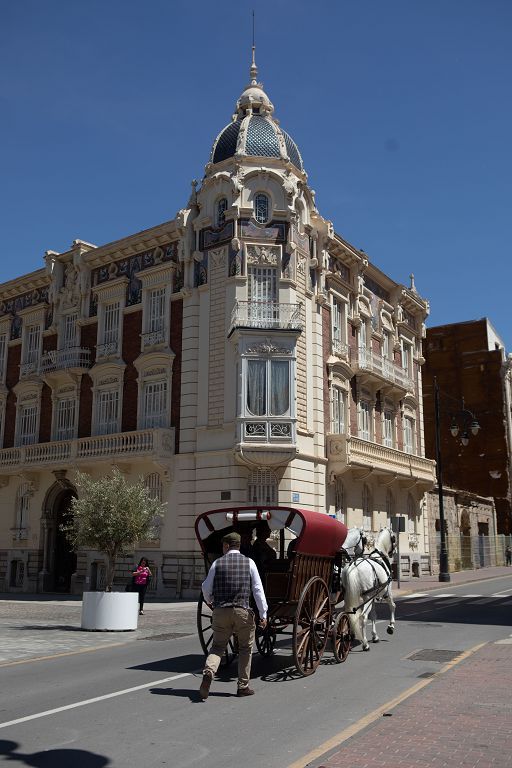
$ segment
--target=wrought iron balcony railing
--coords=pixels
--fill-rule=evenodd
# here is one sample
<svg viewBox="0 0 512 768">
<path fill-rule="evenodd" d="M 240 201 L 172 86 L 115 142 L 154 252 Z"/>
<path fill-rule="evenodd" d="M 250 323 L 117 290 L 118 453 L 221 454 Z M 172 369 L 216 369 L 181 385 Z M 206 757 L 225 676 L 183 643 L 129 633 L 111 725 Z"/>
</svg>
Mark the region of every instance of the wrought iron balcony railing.
<svg viewBox="0 0 512 768">
<path fill-rule="evenodd" d="M 381 379 L 396 385 L 404 390 L 411 391 L 414 389 L 414 382 L 405 369 L 383 356 L 364 347 L 359 347 L 357 351 L 357 356 L 353 363 L 353 367 L 359 371 L 374 374 Z"/>
<path fill-rule="evenodd" d="M 143 349 L 159 344 L 163 344 L 166 340 L 165 335 L 165 330 L 163 327 L 152 331 L 145 333 L 141 335 Z"/>
<path fill-rule="evenodd" d="M 275 302 L 251 301 L 237 301 L 234 306 L 231 317 L 230 332 L 236 328 L 246 328 L 302 331 L 301 311 L 301 303 L 290 304 Z"/>
<path fill-rule="evenodd" d="M 65 370 L 73 368 L 84 369 L 89 369 L 91 365 L 91 353 L 89 348 L 72 347 L 59 350 L 54 350 L 44 353 L 41 362 L 40 370 L 43 374 L 49 372 L 59 370 Z"/>
</svg>

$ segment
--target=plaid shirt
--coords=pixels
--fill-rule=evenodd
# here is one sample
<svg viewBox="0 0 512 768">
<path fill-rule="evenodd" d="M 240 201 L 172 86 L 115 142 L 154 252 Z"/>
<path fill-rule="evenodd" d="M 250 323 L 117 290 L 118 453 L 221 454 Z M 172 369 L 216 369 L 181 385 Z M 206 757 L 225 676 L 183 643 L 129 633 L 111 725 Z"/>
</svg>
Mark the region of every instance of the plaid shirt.
<svg viewBox="0 0 512 768">
<path fill-rule="evenodd" d="M 222 607 L 233 606 L 249 608 L 250 602 L 251 583 L 250 564 L 249 559 L 238 552 L 233 552 L 218 559 L 215 563 L 215 570 L 212 593 L 214 607 Z"/>
</svg>

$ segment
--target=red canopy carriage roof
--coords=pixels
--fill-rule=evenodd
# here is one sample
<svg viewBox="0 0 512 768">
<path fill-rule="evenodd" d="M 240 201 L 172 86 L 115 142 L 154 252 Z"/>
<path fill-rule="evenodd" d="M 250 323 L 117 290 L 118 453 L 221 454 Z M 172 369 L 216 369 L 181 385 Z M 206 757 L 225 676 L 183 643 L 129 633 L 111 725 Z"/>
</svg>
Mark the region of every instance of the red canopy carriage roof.
<svg viewBox="0 0 512 768">
<path fill-rule="evenodd" d="M 271 530 L 287 529 L 297 536 L 296 552 L 324 556 L 334 556 L 344 543 L 348 530 L 344 524 L 322 512 L 300 509 L 292 507 L 250 506 L 246 507 L 233 507 L 211 510 L 200 515 L 195 522 L 196 536 L 204 551 L 204 541 L 214 532 L 228 532 L 237 528 L 237 524 L 267 520 Z"/>
</svg>

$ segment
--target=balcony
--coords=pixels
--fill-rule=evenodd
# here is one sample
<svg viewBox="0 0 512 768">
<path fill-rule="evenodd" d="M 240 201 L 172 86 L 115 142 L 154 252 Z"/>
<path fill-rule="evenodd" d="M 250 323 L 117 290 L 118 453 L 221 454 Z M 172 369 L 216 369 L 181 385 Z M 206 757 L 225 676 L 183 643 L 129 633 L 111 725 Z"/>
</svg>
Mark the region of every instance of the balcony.
<svg viewBox="0 0 512 768">
<path fill-rule="evenodd" d="M 364 347 L 359 347 L 356 353 L 352 352 L 352 367 L 355 373 L 363 379 L 362 383 L 374 383 L 380 388 L 403 394 L 414 391 L 414 383 L 407 373 L 405 369 L 380 354 L 374 352 Z"/>
<path fill-rule="evenodd" d="M 296 424 L 295 419 L 274 417 L 273 418 L 238 418 L 238 442 L 235 446 L 235 456 L 238 462 L 254 469 L 254 465 L 271 467 L 285 464 L 292 460 L 297 455 L 296 439 Z"/>
<path fill-rule="evenodd" d="M 35 375 L 39 373 L 39 358 L 35 358 L 26 361 L 20 364 L 20 379 Z"/>
<path fill-rule="evenodd" d="M 327 448 L 328 472 L 337 475 L 351 470 L 357 479 L 361 479 L 372 474 L 376 475 L 386 482 L 396 478 L 404 488 L 411 488 L 416 486 L 423 491 L 431 489 L 435 482 L 435 461 L 426 458 L 410 454 L 353 436 L 332 434 L 327 436 Z"/>
<path fill-rule="evenodd" d="M 119 344 L 118 340 L 113 341 L 102 344 L 96 346 L 96 356 L 97 360 L 112 357 L 117 357 L 119 354 Z"/>
<path fill-rule="evenodd" d="M 142 349 L 146 349 L 155 346 L 164 344 L 166 341 L 166 335 L 164 327 L 145 333 L 141 335 L 142 345 Z"/>
<path fill-rule="evenodd" d="M 91 352 L 89 348 L 71 347 L 65 349 L 48 351 L 43 355 L 40 367 L 40 371 L 43 375 L 49 373 L 61 370 L 68 370 L 72 369 L 81 370 L 88 370 L 91 366 Z"/>
<path fill-rule="evenodd" d="M 302 303 L 289 304 L 274 302 L 252 301 L 237 301 L 232 310 L 229 334 L 236 328 L 246 328 L 268 330 L 290 330 L 300 332 L 302 328 L 301 311 Z"/>
<path fill-rule="evenodd" d="M 42 469 L 46 467 L 57 468 L 68 468 L 70 464 L 82 466 L 101 461 L 119 459 L 170 459 L 174 454 L 174 429 L 157 428 L 75 439 L 8 448 L 0 450 L 0 474 L 7 474 L 27 468 Z"/>
</svg>

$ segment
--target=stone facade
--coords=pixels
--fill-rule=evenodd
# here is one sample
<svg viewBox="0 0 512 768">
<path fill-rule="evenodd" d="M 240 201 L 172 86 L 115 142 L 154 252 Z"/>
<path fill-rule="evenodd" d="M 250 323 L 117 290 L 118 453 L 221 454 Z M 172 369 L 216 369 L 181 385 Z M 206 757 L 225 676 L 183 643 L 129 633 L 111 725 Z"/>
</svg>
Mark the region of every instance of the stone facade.
<svg viewBox="0 0 512 768">
<path fill-rule="evenodd" d="M 102 560 L 95 552 L 70 553 L 58 528 L 75 492 L 73 477 L 77 468 L 98 476 L 115 463 L 129 478 L 144 477 L 149 489 L 168 504 L 159 540 L 139 543 L 134 558 L 143 553 L 153 560 L 155 575 L 150 589 L 161 595 L 189 597 L 196 594 L 204 571 L 193 528 L 197 515 L 212 507 L 273 503 L 315 509 L 366 529 L 370 537 L 395 516 L 406 517 L 406 530 L 400 537 L 401 554 L 429 554 L 422 498 L 434 481 L 434 463 L 425 458 L 422 419 L 421 342 L 429 306 L 413 287 L 396 283 L 371 263 L 366 254 L 347 243 L 319 213 L 296 145 L 273 118 L 273 107 L 258 81 L 253 63 L 250 83 L 238 101 L 233 121 L 217 136 L 201 185 L 194 181 L 189 201 L 172 221 L 99 247 L 77 240 L 66 253 L 46 252 L 45 268 L 0 286 L 0 405 L 3 417 L 3 447 L 0 451 L 0 576 L 7 590 L 80 590 L 102 586 Z M 118 581 L 124 580 L 128 561 L 119 568 Z"/>
</svg>

